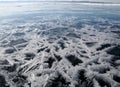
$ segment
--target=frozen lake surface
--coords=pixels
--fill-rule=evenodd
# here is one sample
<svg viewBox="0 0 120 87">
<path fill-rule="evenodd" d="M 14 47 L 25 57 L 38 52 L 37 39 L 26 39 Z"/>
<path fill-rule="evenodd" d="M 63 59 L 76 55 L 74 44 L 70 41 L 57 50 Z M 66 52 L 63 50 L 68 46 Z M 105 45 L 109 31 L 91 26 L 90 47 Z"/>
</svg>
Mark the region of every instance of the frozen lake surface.
<svg viewBox="0 0 120 87">
<path fill-rule="evenodd" d="M 87 2 L 18 2 L 0 2 L 0 62 L 0 87 L 120 87 L 120 4 L 109 3 Z"/>
</svg>

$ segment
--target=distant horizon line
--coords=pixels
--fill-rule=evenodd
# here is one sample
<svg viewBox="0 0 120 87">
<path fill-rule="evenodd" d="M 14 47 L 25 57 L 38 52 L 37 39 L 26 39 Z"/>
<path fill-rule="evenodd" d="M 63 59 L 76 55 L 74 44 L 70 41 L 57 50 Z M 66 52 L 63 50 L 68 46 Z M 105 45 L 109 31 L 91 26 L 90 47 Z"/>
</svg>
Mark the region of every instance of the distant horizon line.
<svg viewBox="0 0 120 87">
<path fill-rule="evenodd" d="M 44 0 L 40 1 L 37 0 L 33 1 L 27 1 L 29 0 L 21 1 L 14 1 L 10 0 L 12 1 L 0 1 L 1 2 L 79 2 L 83 3 L 81 2 L 86 3 L 112 3 L 114 2 L 109 2 L 97 1 L 76 1 L 78 0 L 74 1 L 72 0 L 70 1 L 58 1 L 60 0 L 56 1 L 53 0 L 49 1 L 42 1 Z"/>
</svg>

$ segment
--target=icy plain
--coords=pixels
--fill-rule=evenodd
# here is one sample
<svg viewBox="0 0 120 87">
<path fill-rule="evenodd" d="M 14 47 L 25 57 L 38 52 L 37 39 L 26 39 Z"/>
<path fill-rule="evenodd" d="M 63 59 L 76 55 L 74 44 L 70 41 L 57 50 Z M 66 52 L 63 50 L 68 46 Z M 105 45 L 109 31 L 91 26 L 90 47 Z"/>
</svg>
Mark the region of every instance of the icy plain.
<svg viewBox="0 0 120 87">
<path fill-rule="evenodd" d="M 120 87 L 120 4 L 88 3 L 84 3 L 62 2 L 23 2 L 19 3 L 15 2 L 13 3 L 0 3 L 0 87 Z"/>
</svg>

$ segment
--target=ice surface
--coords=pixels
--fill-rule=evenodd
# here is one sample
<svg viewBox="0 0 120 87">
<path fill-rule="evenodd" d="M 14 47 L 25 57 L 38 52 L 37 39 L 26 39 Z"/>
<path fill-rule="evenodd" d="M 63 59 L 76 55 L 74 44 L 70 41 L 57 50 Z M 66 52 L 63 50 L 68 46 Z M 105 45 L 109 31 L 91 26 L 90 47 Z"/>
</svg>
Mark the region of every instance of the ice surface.
<svg viewBox="0 0 120 87">
<path fill-rule="evenodd" d="M 80 5 L 73 3 L 58 3 L 60 4 L 54 2 L 54 5 L 43 3 L 39 3 L 31 5 L 31 3 L 26 4 L 24 3 L 22 8 L 24 8 L 21 14 L 15 13 L 16 11 L 12 12 L 12 14 L 8 16 L 1 17 L 0 26 L 0 83 L 0 87 L 120 87 L 120 27 L 120 11 L 119 6 L 104 6 L 90 5 L 92 6 L 86 5 Z M 21 5 L 13 9 L 21 8 Z M 14 3 L 13 7 L 19 4 Z M 37 5 L 38 7 L 36 11 Z"/>
</svg>

